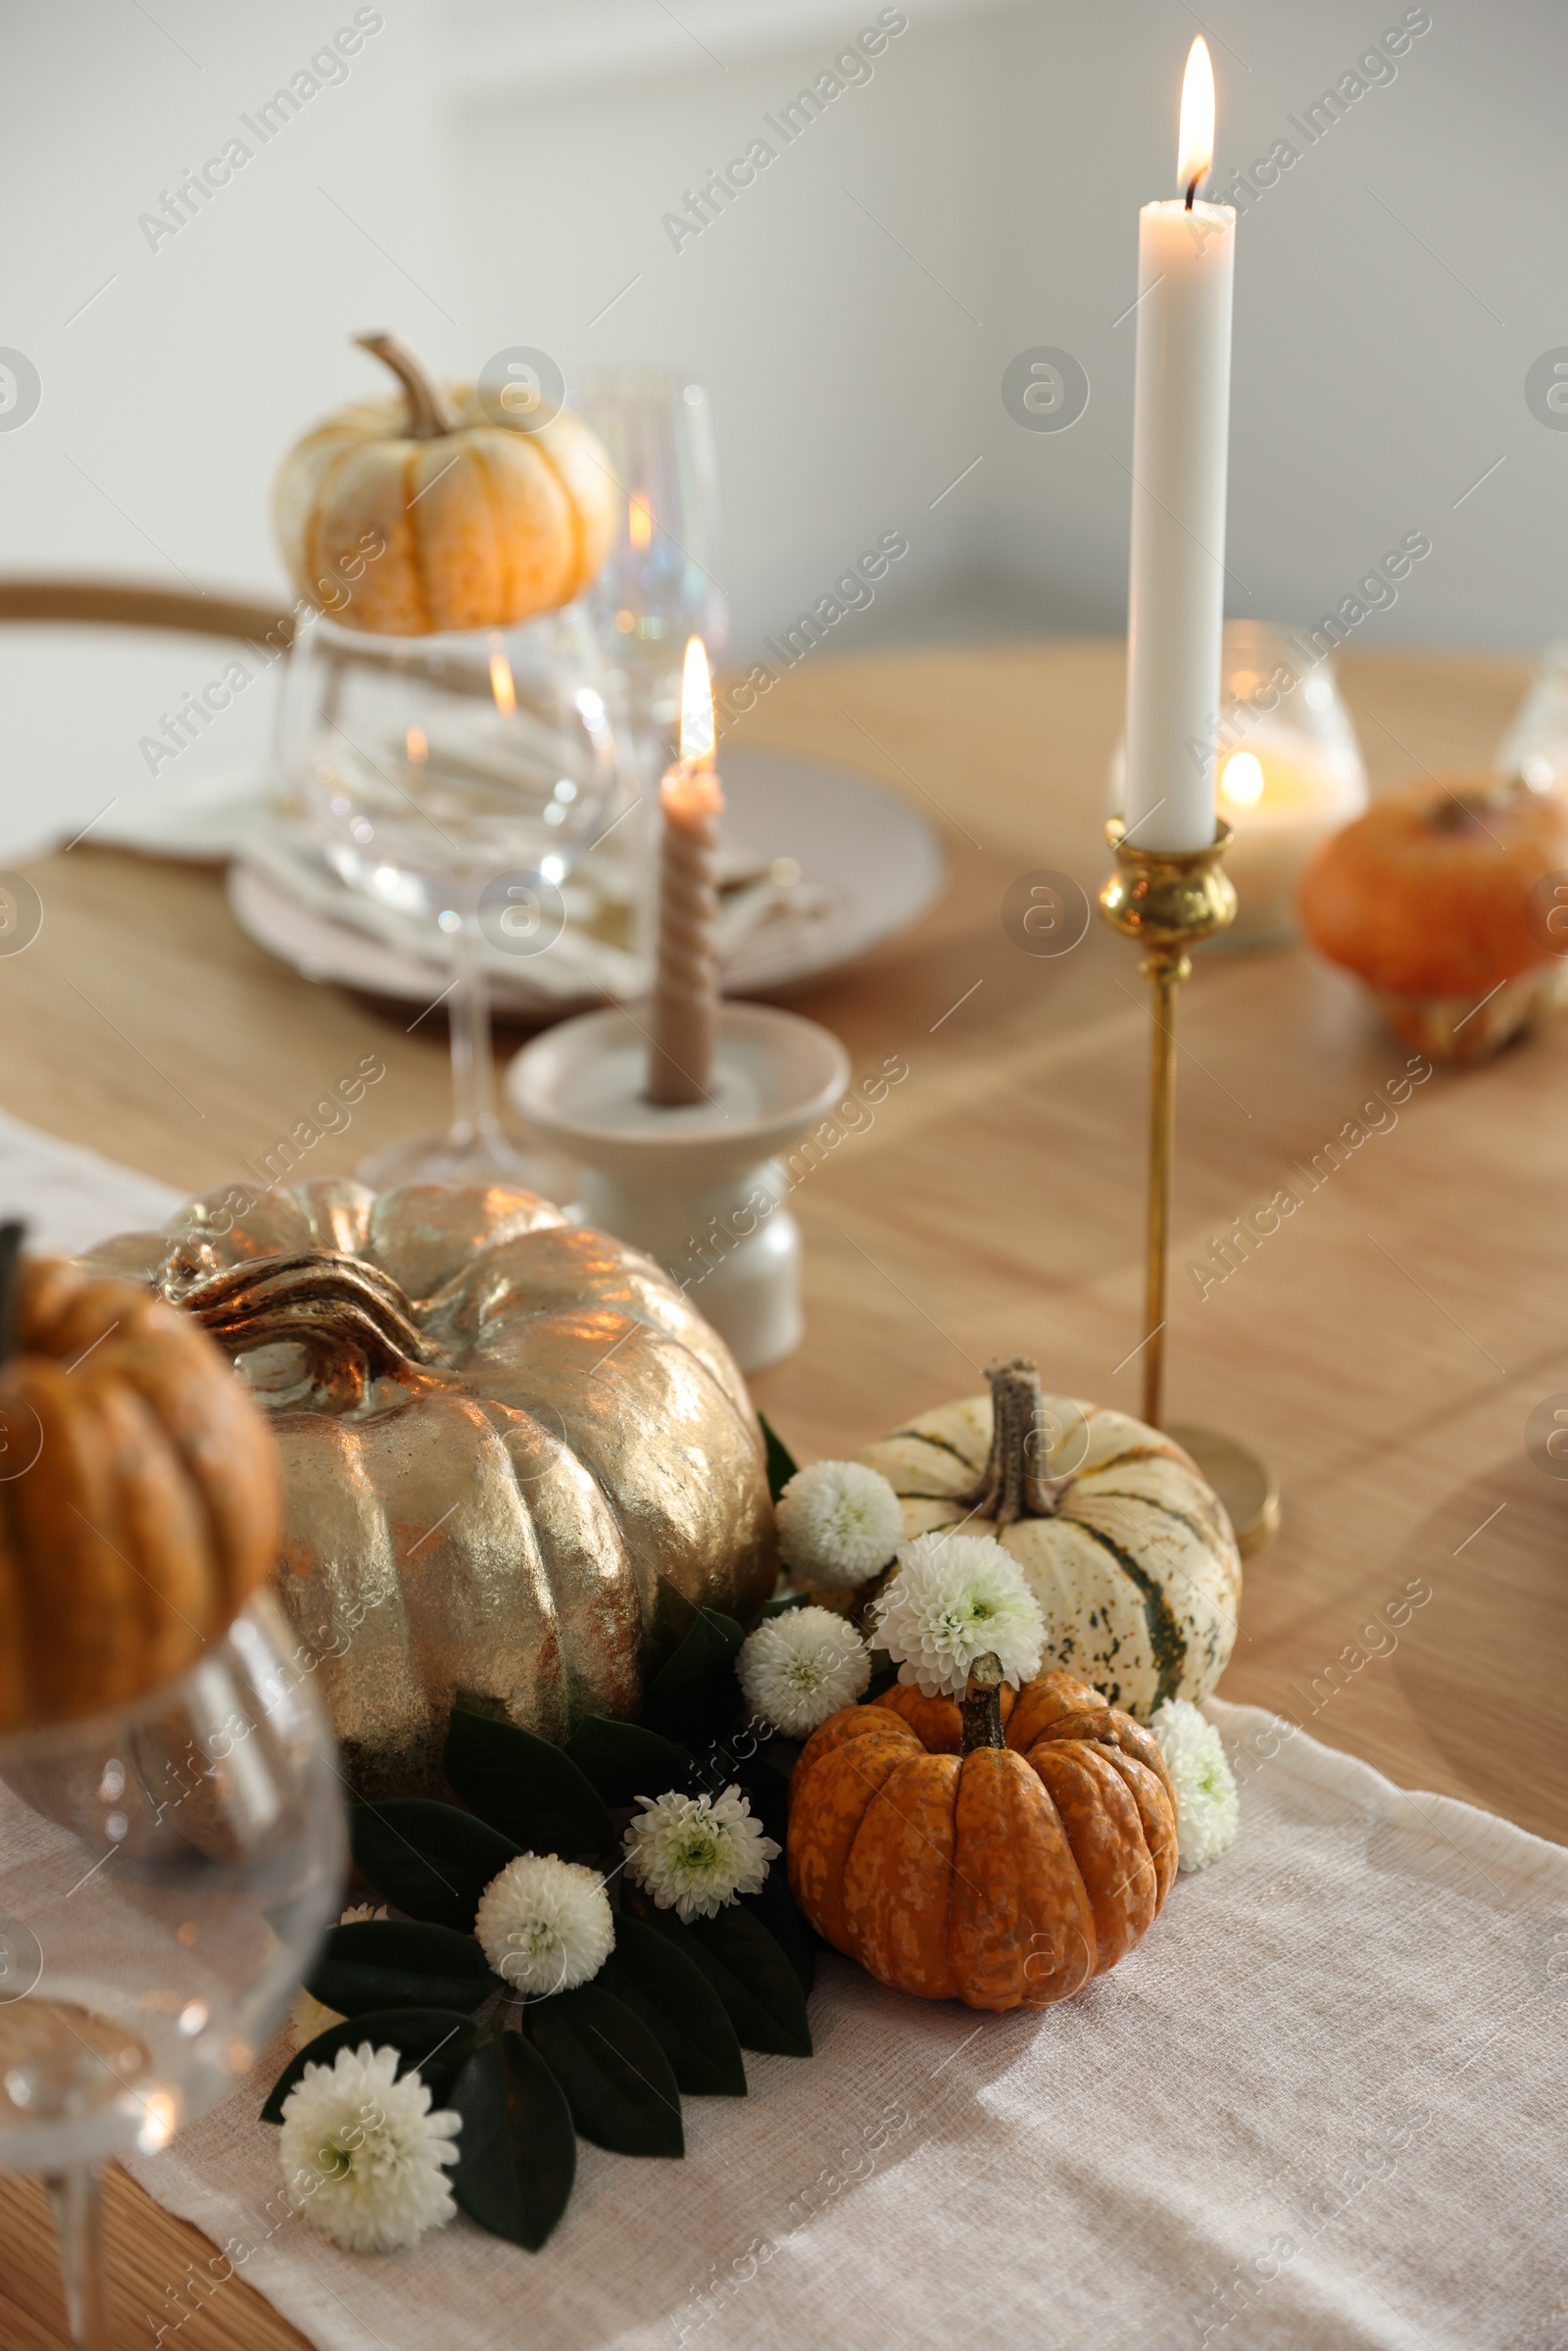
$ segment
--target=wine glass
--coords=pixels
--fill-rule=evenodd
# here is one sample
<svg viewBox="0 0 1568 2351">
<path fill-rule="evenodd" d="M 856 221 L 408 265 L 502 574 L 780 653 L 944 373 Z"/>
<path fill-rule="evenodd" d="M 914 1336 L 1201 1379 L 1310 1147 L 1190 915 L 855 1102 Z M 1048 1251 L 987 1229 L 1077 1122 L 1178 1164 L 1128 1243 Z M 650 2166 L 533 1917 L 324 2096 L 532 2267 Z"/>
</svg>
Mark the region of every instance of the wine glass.
<svg viewBox="0 0 1568 2351">
<path fill-rule="evenodd" d="M 335 1744 L 319 1701 L 289 1661 L 299 1646 L 270 1594 L 261 1593 L 183 1677 L 111 1712 L 0 1739 L 0 2167 L 43 2175 L 55 2213 L 74 2342 L 108 2351 L 100 2229 L 100 2165 L 118 2154 L 160 2151 L 182 2126 L 250 2075 L 341 1899 L 347 1853 Z"/>
<path fill-rule="evenodd" d="M 711 657 L 720 653 L 727 637 L 728 610 L 710 407 L 705 389 L 679 372 L 656 367 L 616 365 L 589 370 L 580 381 L 580 411 L 606 449 L 620 504 L 611 554 L 586 599 L 606 662 L 621 686 L 638 752 L 643 790 L 648 796 L 673 754 L 684 648 L 692 635 L 702 636 Z"/>
<path fill-rule="evenodd" d="M 1535 792 L 1561 791 L 1568 782 L 1568 640 L 1560 640 L 1545 647 L 1527 693 L 1509 724 L 1493 762 L 1498 775 L 1519 777 Z"/>
<path fill-rule="evenodd" d="M 497 1114 L 490 1034 L 487 949 L 523 958 L 549 950 L 565 922 L 563 887 L 576 858 L 610 829 L 625 804 L 625 757 L 616 732 L 613 698 L 585 610 L 577 606 L 503 630 L 399 638 L 366 635 L 318 614 L 302 630 L 292 659 L 282 716 L 283 759 L 325 857 L 346 884 L 394 908 L 430 920 L 449 948 L 454 1117 L 446 1134 L 401 1141 L 372 1155 L 360 1174 L 377 1187 L 418 1181 L 510 1182 L 556 1194 L 562 1187 L 561 1163 L 525 1153 L 505 1134 Z"/>
</svg>

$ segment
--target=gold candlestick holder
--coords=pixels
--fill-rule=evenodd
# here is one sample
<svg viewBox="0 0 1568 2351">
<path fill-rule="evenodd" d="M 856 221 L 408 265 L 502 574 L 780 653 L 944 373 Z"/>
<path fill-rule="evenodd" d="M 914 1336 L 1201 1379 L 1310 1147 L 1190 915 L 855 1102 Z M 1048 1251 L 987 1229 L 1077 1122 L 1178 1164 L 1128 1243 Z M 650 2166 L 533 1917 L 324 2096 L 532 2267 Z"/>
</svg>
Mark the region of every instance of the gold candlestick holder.
<svg viewBox="0 0 1568 2351">
<path fill-rule="evenodd" d="M 1108 924 L 1144 949 L 1140 969 L 1153 990 L 1142 1418 L 1186 1448 L 1226 1506 L 1243 1555 L 1260 1549 L 1278 1529 L 1280 1510 L 1278 1481 L 1262 1458 L 1231 1438 L 1191 1425 L 1165 1423 L 1163 1409 L 1175 1090 L 1175 1022 L 1177 988 L 1191 974 L 1190 947 L 1225 928 L 1237 913 L 1237 893 L 1222 865 L 1232 829 L 1220 818 L 1212 846 L 1194 852 L 1148 851 L 1128 841 L 1120 818 L 1106 826 L 1117 864 L 1101 892 L 1100 906 Z"/>
</svg>

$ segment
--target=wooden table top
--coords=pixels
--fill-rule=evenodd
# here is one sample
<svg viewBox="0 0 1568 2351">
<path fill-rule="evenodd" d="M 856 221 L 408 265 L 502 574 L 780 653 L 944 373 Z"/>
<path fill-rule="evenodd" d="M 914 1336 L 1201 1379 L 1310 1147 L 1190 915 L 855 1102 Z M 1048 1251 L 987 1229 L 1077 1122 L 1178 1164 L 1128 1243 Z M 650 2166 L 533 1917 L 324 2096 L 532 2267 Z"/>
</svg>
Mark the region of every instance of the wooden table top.
<svg viewBox="0 0 1568 2351">
<path fill-rule="evenodd" d="M 1207 955 L 1183 993 L 1168 1411 L 1244 1439 L 1274 1462 L 1284 1493 L 1283 1532 L 1248 1568 L 1240 1636 L 1221 1694 L 1269 1707 L 1410 1787 L 1439 1789 L 1568 1842 L 1568 1747 L 1555 1731 L 1568 1661 L 1568 1490 L 1531 1465 L 1523 1434 L 1532 1407 L 1568 1387 L 1568 1267 L 1560 1203 L 1568 1157 L 1568 1032 L 1530 1041 L 1477 1071 L 1436 1073 L 1237 1275 L 1200 1301 L 1180 1268 L 1288 1179 L 1407 1058 L 1353 984 L 1303 951 Z M 807 1237 L 808 1340 L 799 1357 L 756 1382 L 757 1399 L 801 1456 L 844 1455 L 925 1405 L 977 1391 L 993 1353 L 1034 1354 L 1053 1388 L 1136 1409 L 1149 1025 L 1134 951 L 1095 921 L 1073 954 L 1036 959 L 1004 934 L 1001 901 L 1019 873 L 1064 869 L 1093 897 L 1109 861 L 1100 833 L 1104 771 L 1120 718 L 1121 649 L 1080 641 L 804 661 L 744 721 L 746 741 L 796 750 L 876 774 L 941 822 L 953 870 L 947 899 L 913 933 L 790 1000 L 843 1036 L 857 1077 L 902 1055 L 909 1076 L 791 1196 Z M 297 979 L 237 931 L 212 870 L 145 861 L 81 846 L 30 867 L 46 915 L 34 947 L 0 963 L 0 1101 L 12 1113 L 194 1191 L 230 1179 L 367 1051 L 389 1065 L 347 1133 L 320 1144 L 312 1172 L 343 1172 L 386 1139 L 444 1123 L 447 1082 L 439 1016 L 407 1036 L 404 1015 Z M 1513 660 L 1365 653 L 1341 666 L 1374 783 L 1486 762 L 1526 679 Z M 202 2240 L 116 2175 L 110 2196 L 118 2338 L 144 2346 Z M 8 2346 L 65 2343 L 40 2190 L 0 2180 L 0 2314 Z M 180 2330 L 180 2345 L 276 2346 L 301 2340 L 237 2278 Z M 1412 1584 L 1431 1591 L 1396 1634 L 1381 1612 Z"/>
</svg>

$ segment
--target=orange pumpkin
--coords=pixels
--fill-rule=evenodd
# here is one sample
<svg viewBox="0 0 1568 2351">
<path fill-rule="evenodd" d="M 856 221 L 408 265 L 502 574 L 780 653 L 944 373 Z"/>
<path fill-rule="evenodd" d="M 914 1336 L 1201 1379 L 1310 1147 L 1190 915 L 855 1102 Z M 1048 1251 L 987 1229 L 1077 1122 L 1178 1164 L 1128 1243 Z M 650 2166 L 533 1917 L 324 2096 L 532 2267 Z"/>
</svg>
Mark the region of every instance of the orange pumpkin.
<svg viewBox="0 0 1568 2351">
<path fill-rule="evenodd" d="M 393 336 L 355 338 L 393 369 L 404 386 L 403 398 L 362 400 L 330 413 L 286 455 L 273 483 L 272 515 L 282 557 L 295 586 L 307 603 L 325 603 L 348 627 L 402 635 L 509 626 L 569 604 L 595 579 L 609 548 L 617 513 L 617 492 L 603 449 L 588 427 L 567 409 L 537 422 L 467 384 L 445 387 Z"/>
<path fill-rule="evenodd" d="M 1393 1027 L 1414 1045 L 1446 1057 L 1471 1058 L 1497 1046 L 1535 1010 L 1544 986 L 1560 975 L 1552 937 L 1531 896 L 1547 876 L 1568 869 L 1568 804 L 1555 793 L 1537 793 L 1521 781 L 1461 775 L 1410 783 L 1382 797 L 1363 815 L 1319 846 L 1300 882 L 1298 904 L 1305 931 L 1323 955 L 1356 973 L 1379 994 Z M 1479 1001 L 1498 991 L 1482 1014 Z"/>
<path fill-rule="evenodd" d="M 797 1901 L 821 1935 L 882 1983 L 925 1998 L 952 1998 L 986 2011 L 1040 2006 L 1070 1996 L 1133 1948 L 1160 1910 L 1177 1868 L 1176 1801 L 1153 1736 L 1072 1676 L 1053 1671 L 1020 1690 L 1003 1732 L 999 1661 L 979 1660 L 962 1704 L 890 1691 L 886 1700 L 843 1709 L 813 1733 L 795 1767 L 790 1797 L 787 1867 Z M 952 1752 L 950 1707 L 962 1728 Z"/>
<path fill-rule="evenodd" d="M 18 1346 L 0 1370 L 0 1421 L 7 1473 L 0 1481 L 0 1733 L 32 1723 L 65 1720 L 131 1699 L 186 1670 L 274 1566 L 281 1531 L 281 1485 L 271 1434 L 221 1351 L 190 1318 L 132 1282 L 93 1277 L 74 1266 L 40 1258 L 18 1268 Z"/>
</svg>

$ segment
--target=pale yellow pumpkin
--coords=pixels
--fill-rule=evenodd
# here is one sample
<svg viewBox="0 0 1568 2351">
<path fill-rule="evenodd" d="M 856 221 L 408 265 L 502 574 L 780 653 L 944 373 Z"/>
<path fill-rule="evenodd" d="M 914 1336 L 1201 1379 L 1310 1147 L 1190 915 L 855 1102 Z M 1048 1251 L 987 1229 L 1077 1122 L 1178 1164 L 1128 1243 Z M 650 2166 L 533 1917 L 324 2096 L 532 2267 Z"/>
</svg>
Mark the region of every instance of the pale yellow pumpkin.
<svg viewBox="0 0 1568 2351">
<path fill-rule="evenodd" d="M 1047 1663 L 1094 1685 L 1110 1704 L 1145 1723 L 1165 1698 L 1204 1699 L 1224 1671 L 1236 1640 L 1242 1574 L 1234 1534 L 1223 1507 L 1187 1453 L 1164 1434 L 1115 1410 L 1043 1395 L 1034 1363 L 1018 1358 L 987 1366 L 993 1393 L 929 1410 L 857 1456 L 886 1476 L 903 1503 L 905 1540 L 945 1528 L 996 1539 L 1019 1565 L 1043 1611 Z"/>
<path fill-rule="evenodd" d="M 288 451 L 273 482 L 272 518 L 282 556 L 298 594 L 355 629 L 406 636 L 511 625 L 560 608 L 577 597 L 596 577 L 610 546 L 617 511 L 616 489 L 604 451 L 588 427 L 564 408 L 546 423 L 497 421 L 495 401 L 483 406 L 474 385 L 438 386 L 395 338 L 377 334 L 357 339 L 397 372 L 404 394 L 353 403 L 328 415 Z"/>
</svg>

